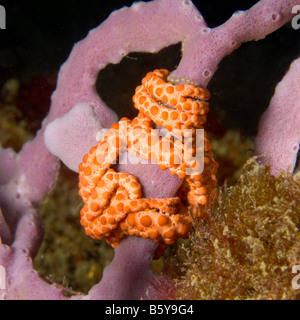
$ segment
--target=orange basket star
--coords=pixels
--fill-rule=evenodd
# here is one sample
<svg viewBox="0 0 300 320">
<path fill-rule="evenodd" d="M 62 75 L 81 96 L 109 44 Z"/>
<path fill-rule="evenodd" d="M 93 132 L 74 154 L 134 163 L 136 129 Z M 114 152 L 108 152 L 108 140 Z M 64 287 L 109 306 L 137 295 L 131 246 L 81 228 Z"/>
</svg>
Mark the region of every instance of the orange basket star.
<svg viewBox="0 0 300 320">
<path fill-rule="evenodd" d="M 203 129 L 209 108 L 207 100 L 210 96 L 207 90 L 191 84 L 179 84 L 175 85 L 167 80 L 169 73 L 166 69 L 150 71 L 142 81 L 142 85 L 137 87 L 133 100 L 135 107 L 139 110 L 139 114 L 131 121 L 124 117 L 117 123 L 113 124 L 108 132 L 102 137 L 97 146 L 92 148 L 89 153 L 85 155 L 79 167 L 79 193 L 85 204 L 81 211 L 81 223 L 88 235 L 97 239 L 107 238 L 105 240 L 115 248 L 126 235 L 134 235 L 146 238 L 150 238 L 159 244 L 155 256 L 157 258 L 162 255 L 167 245 L 174 244 L 178 238 L 187 238 L 192 227 L 192 217 L 199 218 L 205 217 L 209 206 L 215 197 L 216 177 L 217 164 L 212 155 L 210 144 L 205 135 L 202 150 L 204 167 L 201 173 L 197 171 L 198 164 L 193 157 L 197 152 L 195 129 Z M 136 177 L 130 174 L 114 171 L 111 166 L 125 149 L 137 156 L 158 164 L 161 170 L 169 169 L 170 173 L 184 179 L 177 197 L 160 199 L 142 198 L 141 186 Z M 163 137 L 158 133 L 157 126 L 166 128 L 170 134 Z M 190 143 L 188 149 L 186 131 L 190 132 Z M 192 169 L 192 173 L 187 175 L 187 169 Z M 126 134 L 122 134 L 125 128 Z"/>
</svg>

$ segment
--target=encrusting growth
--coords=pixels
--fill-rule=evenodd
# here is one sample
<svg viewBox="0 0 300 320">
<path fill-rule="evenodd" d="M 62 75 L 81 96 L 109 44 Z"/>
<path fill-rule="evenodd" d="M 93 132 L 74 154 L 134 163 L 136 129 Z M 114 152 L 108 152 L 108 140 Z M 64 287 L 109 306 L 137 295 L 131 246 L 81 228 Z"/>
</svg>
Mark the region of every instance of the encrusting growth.
<svg viewBox="0 0 300 320">
<path fill-rule="evenodd" d="M 167 81 L 168 71 L 163 69 L 149 72 L 142 81 L 142 85 L 137 87 L 133 100 L 135 106 L 139 111 L 138 116 L 131 121 L 124 117 L 117 123 L 113 124 L 97 146 L 92 148 L 89 153 L 85 155 L 79 167 L 79 193 L 85 203 L 81 211 L 81 222 L 87 234 L 96 239 L 106 238 L 107 242 L 116 247 L 125 235 L 134 235 L 152 239 L 160 244 L 155 254 L 156 258 L 162 255 L 167 245 L 174 244 L 179 237 L 186 238 L 191 230 L 192 224 L 191 217 L 205 217 L 207 209 L 215 197 L 217 163 L 213 159 L 210 143 L 205 136 L 203 146 L 199 147 L 196 143 L 196 129 L 202 129 L 206 121 L 206 115 L 209 109 L 208 101 L 210 93 L 205 89 L 199 88 L 192 84 L 175 85 Z M 133 154 L 157 164 L 161 170 L 169 169 L 170 173 L 184 179 L 177 197 L 161 199 L 142 198 L 141 186 L 138 181 L 133 175 L 113 170 L 110 166 L 116 162 L 122 152 L 126 149 Z M 204 168 L 202 173 L 199 162 L 194 158 L 198 150 L 204 154 Z M 155 126 L 163 127 L 169 131 L 164 137 L 160 136 Z M 187 169 L 191 169 L 191 174 L 187 174 Z"/>
</svg>

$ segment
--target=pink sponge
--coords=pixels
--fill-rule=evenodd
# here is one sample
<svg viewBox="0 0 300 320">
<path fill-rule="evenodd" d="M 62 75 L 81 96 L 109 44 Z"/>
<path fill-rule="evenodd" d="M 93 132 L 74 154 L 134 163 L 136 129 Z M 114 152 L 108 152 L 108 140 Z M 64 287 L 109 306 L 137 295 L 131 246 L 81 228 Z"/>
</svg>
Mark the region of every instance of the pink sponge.
<svg viewBox="0 0 300 320">
<path fill-rule="evenodd" d="M 300 57 L 291 64 L 289 70 L 282 80 L 277 86 L 273 97 L 268 108 L 260 119 L 258 134 L 256 140 L 256 147 L 255 154 L 259 155 L 263 154 L 264 156 L 262 160 L 270 165 L 273 174 L 277 174 L 281 170 L 294 171 L 300 142 Z"/>
<path fill-rule="evenodd" d="M 78 172 L 78 167 L 84 154 L 88 153 L 91 147 L 97 145 L 96 137 L 98 132 L 102 127 L 100 120 L 95 114 L 93 109 L 88 103 L 79 103 L 68 112 L 61 117 L 54 120 L 47 126 L 44 135 L 44 140 L 49 151 L 62 160 L 67 167 L 76 172 Z"/>
</svg>

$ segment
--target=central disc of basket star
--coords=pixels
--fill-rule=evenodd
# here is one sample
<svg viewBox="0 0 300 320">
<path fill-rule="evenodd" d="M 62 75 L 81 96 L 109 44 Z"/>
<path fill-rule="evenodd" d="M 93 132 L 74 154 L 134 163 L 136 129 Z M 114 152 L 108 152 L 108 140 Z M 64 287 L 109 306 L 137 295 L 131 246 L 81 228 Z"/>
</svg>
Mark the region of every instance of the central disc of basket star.
<svg viewBox="0 0 300 320">
<path fill-rule="evenodd" d="M 184 136 L 184 129 L 201 129 L 206 121 L 206 115 L 209 109 L 208 101 L 209 92 L 192 84 L 175 85 L 167 80 L 169 73 L 166 69 L 150 71 L 142 81 L 142 85 L 137 87 L 133 100 L 135 106 L 139 111 L 138 116 L 131 121 L 125 118 L 114 124 L 102 138 L 97 146 L 93 147 L 84 157 L 79 167 L 79 193 L 85 204 L 81 211 L 81 223 L 87 234 L 96 239 L 106 238 L 107 242 L 116 247 L 125 235 L 134 235 L 152 239 L 160 244 L 156 253 L 156 257 L 162 254 L 167 245 L 175 243 L 179 237 L 186 238 L 192 226 L 191 217 L 204 217 L 210 203 L 215 197 L 217 163 L 213 159 L 210 142 L 204 137 L 204 168 L 201 174 L 197 173 L 186 176 L 186 168 L 197 168 L 197 162 L 192 157 L 196 152 L 196 145 L 194 140 L 189 149 L 184 148 L 184 140 L 177 137 Z M 184 180 L 177 197 L 161 199 L 142 198 L 141 186 L 135 176 L 126 173 L 113 171 L 110 165 L 116 161 L 123 150 L 125 145 L 129 152 L 158 164 L 160 169 L 164 170 L 168 168 L 171 174 L 176 174 Z M 165 128 L 175 134 L 161 137 L 155 129 L 155 124 Z M 127 134 L 123 135 L 119 132 L 126 127 Z"/>
</svg>

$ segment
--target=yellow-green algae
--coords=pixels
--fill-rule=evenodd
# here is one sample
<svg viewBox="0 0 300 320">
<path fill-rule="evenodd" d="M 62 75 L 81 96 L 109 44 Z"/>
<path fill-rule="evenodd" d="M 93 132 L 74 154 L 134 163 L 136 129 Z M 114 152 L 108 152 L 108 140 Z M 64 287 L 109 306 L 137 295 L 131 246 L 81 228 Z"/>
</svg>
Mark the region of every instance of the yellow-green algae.
<svg viewBox="0 0 300 320">
<path fill-rule="evenodd" d="M 10 78 L 4 85 L 1 89 L 0 96 L 0 143 L 3 148 L 12 148 L 18 152 L 21 148 L 24 143 L 29 140 L 34 137 L 28 132 L 27 127 L 27 121 L 23 118 L 23 114 L 16 105 L 15 101 L 18 94 L 20 85 L 19 80 L 15 78 Z"/>
<path fill-rule="evenodd" d="M 202 299 L 299 299 L 300 291 L 292 288 L 292 279 L 296 276 L 292 272 L 292 267 L 300 263 L 300 172 L 293 174 L 282 173 L 276 177 L 270 174 L 269 167 L 258 163 L 256 158 L 251 158 L 245 165 L 236 185 L 220 189 L 219 198 L 212 210 L 211 217 L 204 221 L 197 222 L 195 230 L 191 236 L 189 242 L 184 244 L 179 251 L 180 259 L 184 258 L 183 268 L 184 275 L 177 279 L 177 292 L 178 298 Z"/>
</svg>

